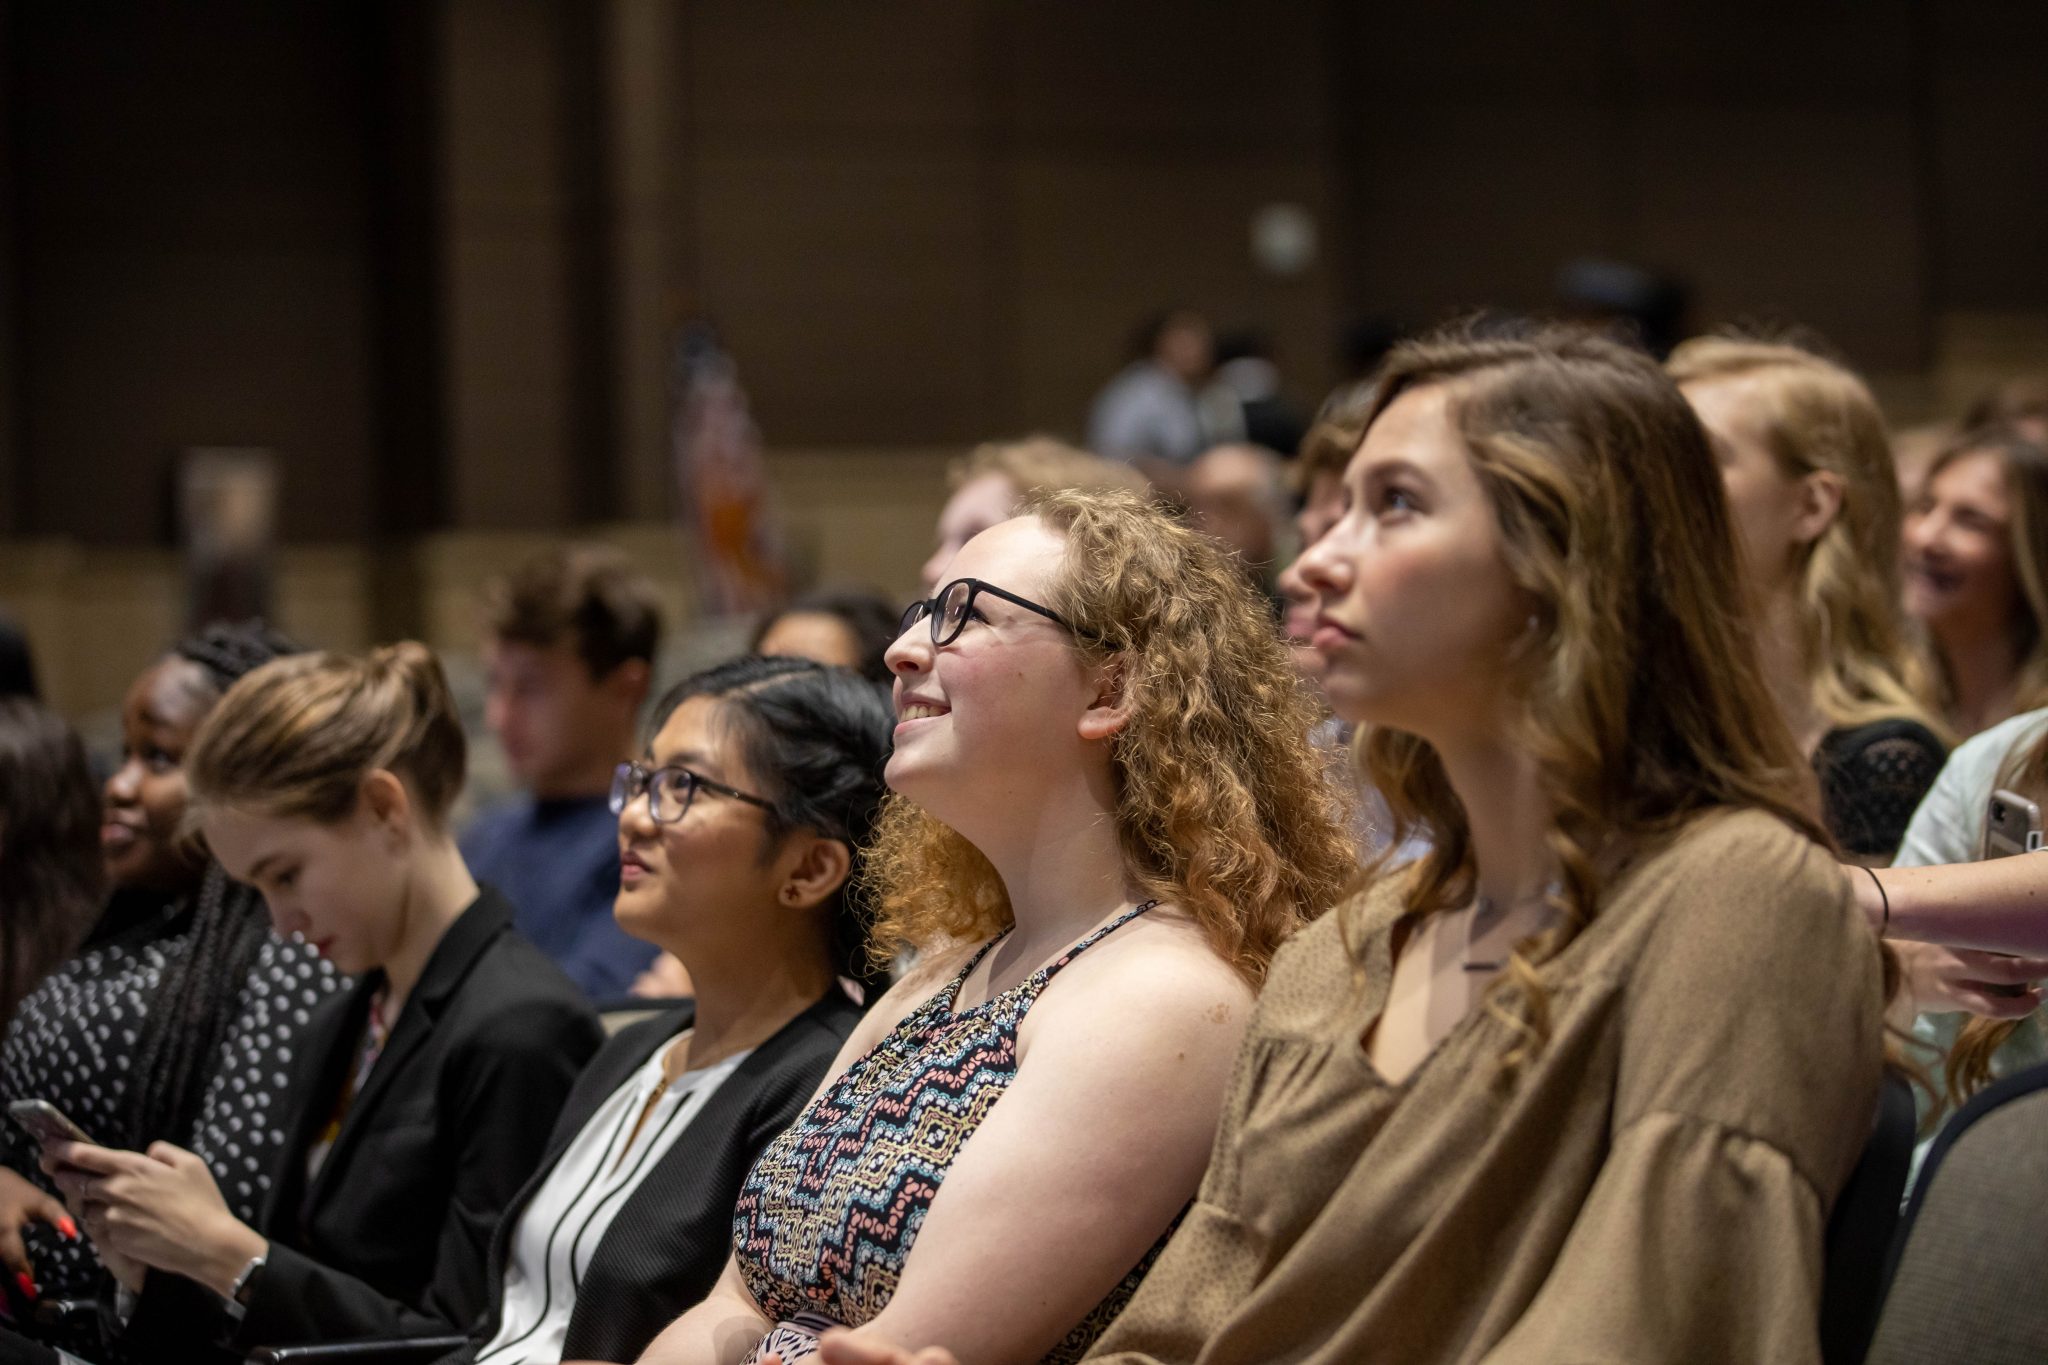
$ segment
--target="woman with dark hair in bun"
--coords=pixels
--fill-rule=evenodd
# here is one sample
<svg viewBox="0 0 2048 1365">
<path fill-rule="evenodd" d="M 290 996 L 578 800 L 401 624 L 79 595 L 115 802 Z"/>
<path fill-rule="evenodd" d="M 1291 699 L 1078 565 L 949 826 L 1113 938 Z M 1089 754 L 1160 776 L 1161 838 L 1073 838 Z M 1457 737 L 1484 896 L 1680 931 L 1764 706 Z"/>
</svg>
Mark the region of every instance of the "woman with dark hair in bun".
<svg viewBox="0 0 2048 1365">
<path fill-rule="evenodd" d="M 622 928 L 675 954 L 698 982 L 696 999 L 622 1030 L 588 1067 L 563 1111 L 541 1171 L 512 1204 L 493 1243 L 489 1312 L 449 1365 L 550 1365 L 562 1359 L 634 1360 L 667 1323 L 704 1297 L 725 1267 L 741 1185 L 760 1152 L 798 1115 L 862 1015 L 839 978 L 862 980 L 873 997 L 882 989 L 860 911 L 863 852 L 879 812 L 893 715 L 879 688 L 848 671 L 798 659 L 746 657 L 687 678 L 660 702 L 642 761 L 620 766 L 613 790 L 624 873 L 614 912 Z"/>
<path fill-rule="evenodd" d="M 509 904 L 471 878 L 445 818 L 463 783 L 465 741 L 440 665 L 423 646 L 407 642 L 359 658 L 322 653 L 277 661 L 239 681 L 201 725 L 186 764 L 193 815 L 221 865 L 262 894 L 277 932 L 303 940 L 357 983 L 315 1011 L 297 1048 L 277 1180 L 255 1219 L 236 1214 L 203 1159 L 165 1140 L 134 1151 L 63 1140 L 46 1144 L 42 1162 L 119 1283 L 116 1348 L 140 1360 L 238 1358 L 257 1346 L 464 1330 L 481 1312 L 484 1250 L 507 1202 L 527 1179 L 576 1073 L 599 1045 L 601 1028 L 576 987 L 513 929 Z"/>
<path fill-rule="evenodd" d="M 54 1105 L 98 1141 L 138 1149 L 164 1139 L 204 1157 L 237 1215 L 253 1217 L 265 1194 L 278 1143 L 280 1089 L 275 1082 L 314 1006 L 338 987 L 341 978 L 308 947 L 276 938 L 256 892 L 235 882 L 182 829 L 188 801 L 184 758 L 202 721 L 239 677 L 296 647 L 260 624 L 215 627 L 178 643 L 137 677 L 122 706 L 122 762 L 105 782 L 98 834 L 111 897 L 79 952 L 23 997 L 0 1051 L 0 1100 L 42 1099 Z M 104 1273 L 38 1169 L 36 1144 L 15 1124 L 0 1121 L 0 1262 L 15 1309 L 38 1296 L 89 1299 L 104 1285 Z"/>
</svg>

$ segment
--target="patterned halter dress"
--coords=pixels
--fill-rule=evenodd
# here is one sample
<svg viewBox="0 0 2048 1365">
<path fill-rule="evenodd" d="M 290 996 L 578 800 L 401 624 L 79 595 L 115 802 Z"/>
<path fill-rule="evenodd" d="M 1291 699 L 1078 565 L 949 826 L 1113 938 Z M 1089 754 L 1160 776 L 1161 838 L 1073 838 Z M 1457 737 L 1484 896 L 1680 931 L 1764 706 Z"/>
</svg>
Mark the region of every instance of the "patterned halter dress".
<svg viewBox="0 0 2048 1365">
<path fill-rule="evenodd" d="M 1093 932 L 1023 982 L 971 1009 L 955 1011 L 958 991 L 1002 935 L 982 946 L 946 986 L 911 1012 L 873 1049 L 858 1059 L 758 1158 L 741 1192 L 735 1214 L 734 1243 L 738 1267 L 755 1300 L 778 1324 L 749 1360 L 774 1351 L 791 1363 L 815 1353 L 817 1336 L 833 1325 L 861 1327 L 889 1303 L 927 1212 L 950 1167 L 1017 1073 L 1017 1028 L 1051 979 L 1084 951 L 1157 904 L 1147 901 Z M 1165 1241 L 1164 1235 L 1134 1269 L 1044 1360 L 1061 1363 L 1079 1360 L 1133 1293 Z"/>
</svg>

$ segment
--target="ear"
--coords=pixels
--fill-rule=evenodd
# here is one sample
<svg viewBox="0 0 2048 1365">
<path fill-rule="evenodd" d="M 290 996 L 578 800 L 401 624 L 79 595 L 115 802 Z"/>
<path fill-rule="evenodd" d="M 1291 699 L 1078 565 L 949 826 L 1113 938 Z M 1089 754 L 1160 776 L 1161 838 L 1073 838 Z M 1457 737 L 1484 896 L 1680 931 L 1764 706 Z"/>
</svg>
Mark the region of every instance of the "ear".
<svg viewBox="0 0 2048 1365">
<path fill-rule="evenodd" d="M 1123 656 L 1114 656 L 1101 667 L 1094 699 L 1077 721 L 1077 732 L 1084 741 L 1097 742 L 1111 738 L 1127 725 L 1132 716 L 1132 706 L 1125 689 L 1125 669 Z"/>
<path fill-rule="evenodd" d="M 413 824 L 410 795 L 400 778 L 388 770 L 376 768 L 362 779 L 358 801 L 359 808 L 377 825 L 400 834 L 410 834 Z"/>
<path fill-rule="evenodd" d="M 791 837 L 801 843 L 794 861 L 786 870 L 778 898 L 785 907 L 798 910 L 813 909 L 828 900 L 844 883 L 851 870 L 851 852 L 842 840 L 801 832 Z"/>
<path fill-rule="evenodd" d="M 1846 491 L 1846 482 L 1839 473 L 1817 469 L 1801 478 L 1798 510 L 1792 528 L 1800 543 L 1809 546 L 1821 538 L 1840 514 Z"/>
<path fill-rule="evenodd" d="M 651 668 L 645 660 L 628 659 L 615 667 L 601 682 L 601 689 L 636 712 L 647 697 L 651 681 Z"/>
</svg>

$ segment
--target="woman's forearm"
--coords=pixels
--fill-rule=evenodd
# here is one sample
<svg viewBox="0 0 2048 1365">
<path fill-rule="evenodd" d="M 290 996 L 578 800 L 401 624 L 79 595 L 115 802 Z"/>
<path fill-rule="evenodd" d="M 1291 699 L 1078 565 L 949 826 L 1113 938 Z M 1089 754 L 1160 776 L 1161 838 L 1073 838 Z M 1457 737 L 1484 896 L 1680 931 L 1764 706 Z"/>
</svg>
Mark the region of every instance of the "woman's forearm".
<svg viewBox="0 0 2048 1365">
<path fill-rule="evenodd" d="M 1995 952 L 2048 955 L 2048 858 L 2020 855 L 1976 863 L 1876 869 L 1845 865 L 1844 872 L 1865 915 L 1888 936 Z"/>
</svg>

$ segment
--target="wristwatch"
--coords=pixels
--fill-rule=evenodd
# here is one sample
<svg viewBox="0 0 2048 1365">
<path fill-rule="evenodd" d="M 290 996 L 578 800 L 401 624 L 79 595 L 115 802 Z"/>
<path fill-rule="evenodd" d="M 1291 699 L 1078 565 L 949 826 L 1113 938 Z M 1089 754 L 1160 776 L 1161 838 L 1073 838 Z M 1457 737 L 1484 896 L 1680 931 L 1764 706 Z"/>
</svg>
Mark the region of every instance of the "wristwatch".
<svg viewBox="0 0 2048 1365">
<path fill-rule="evenodd" d="M 230 1301 L 245 1309 L 252 1295 L 256 1279 L 266 1264 L 267 1255 L 259 1254 L 250 1259 L 233 1281 L 229 1294 Z"/>
</svg>

